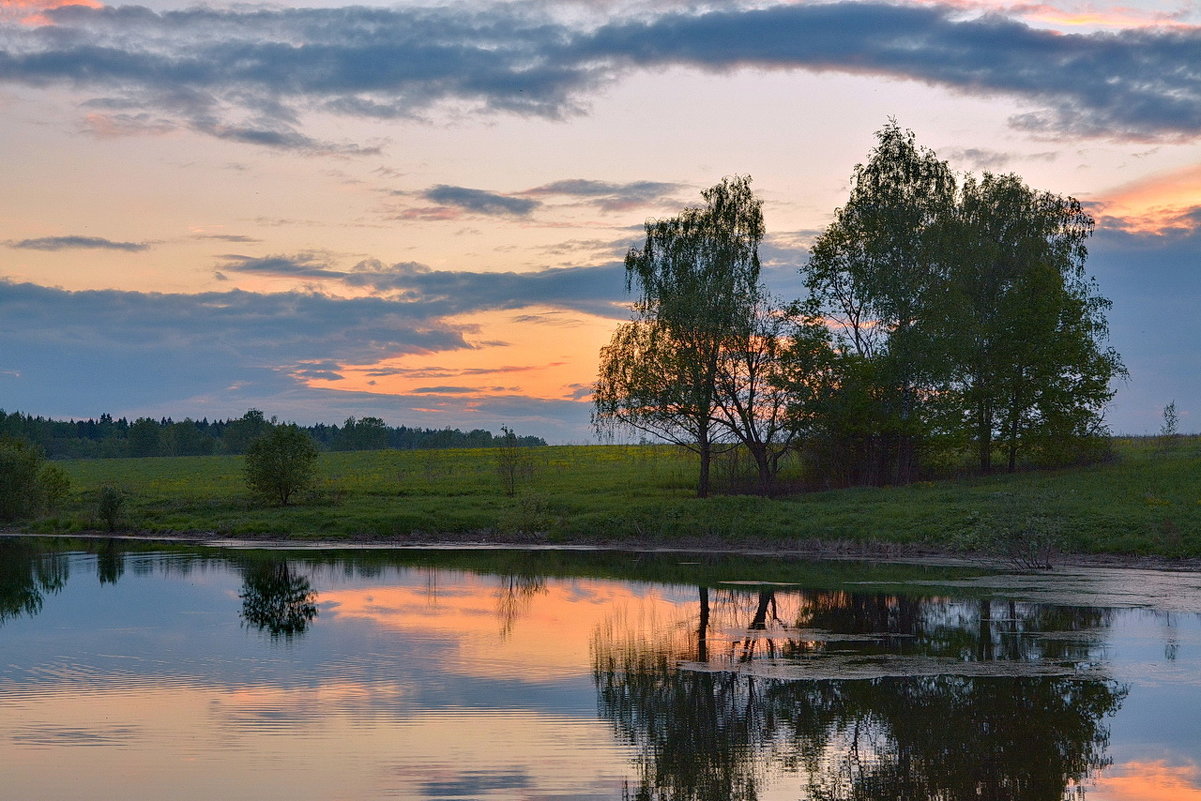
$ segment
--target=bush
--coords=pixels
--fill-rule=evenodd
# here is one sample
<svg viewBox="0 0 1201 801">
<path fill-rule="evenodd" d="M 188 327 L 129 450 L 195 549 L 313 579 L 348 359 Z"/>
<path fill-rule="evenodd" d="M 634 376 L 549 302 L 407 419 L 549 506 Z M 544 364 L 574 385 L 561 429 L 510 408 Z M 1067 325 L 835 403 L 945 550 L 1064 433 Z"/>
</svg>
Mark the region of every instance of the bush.
<svg viewBox="0 0 1201 801">
<path fill-rule="evenodd" d="M 49 511 L 56 507 L 69 492 L 70 482 L 65 472 L 57 466 L 46 462 L 40 450 L 24 441 L 5 438 L 0 440 L 0 521 L 10 521 L 24 518 Z"/>
<path fill-rule="evenodd" d="M 318 452 L 310 436 L 295 424 L 276 427 L 252 442 L 246 453 L 244 470 L 247 484 L 252 492 L 277 503 L 282 506 L 287 505 L 294 494 L 308 488 L 312 484 Z"/>
<path fill-rule="evenodd" d="M 114 531 L 121 516 L 125 502 L 125 495 L 118 489 L 110 485 L 106 485 L 99 490 L 97 501 L 97 518 L 104 523 L 108 531 Z"/>
</svg>

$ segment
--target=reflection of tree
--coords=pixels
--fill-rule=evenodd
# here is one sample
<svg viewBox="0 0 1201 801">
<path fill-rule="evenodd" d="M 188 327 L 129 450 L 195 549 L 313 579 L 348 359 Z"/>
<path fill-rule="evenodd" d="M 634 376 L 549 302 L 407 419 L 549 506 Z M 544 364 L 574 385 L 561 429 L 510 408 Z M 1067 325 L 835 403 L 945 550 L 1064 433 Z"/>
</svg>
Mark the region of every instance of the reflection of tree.
<svg viewBox="0 0 1201 801">
<path fill-rule="evenodd" d="M 726 598 L 711 606 L 708 590 L 701 589 L 698 617 L 645 631 L 601 626 L 593 640 L 594 674 L 601 712 L 638 751 L 639 779 L 628 795 L 636 799 L 755 799 L 768 776 L 781 771 L 797 774 L 806 797 L 819 801 L 926 800 L 1040 801 L 1078 796 L 1077 786 L 1107 763 L 1108 730 L 1103 720 L 1120 706 L 1125 690 L 1113 681 L 1071 675 L 1070 665 L 1088 660 L 1092 645 L 1087 638 L 1038 638 L 1032 632 L 1089 630 L 1108 621 L 1105 613 L 1095 610 L 1029 605 L 994 605 L 841 593 L 722 592 Z M 933 675 L 873 678 L 783 679 L 746 672 L 747 663 L 767 659 L 776 667 L 794 658 L 872 660 L 889 649 L 910 655 L 995 662 L 995 675 Z M 1056 675 L 1008 676 L 1006 663 L 1038 660 L 1069 666 Z M 803 623 L 805 630 L 780 625 L 777 612 Z M 826 642 L 806 640 L 819 625 L 827 635 Z M 724 637 L 730 651 L 716 654 L 715 642 Z"/>
<path fill-rule="evenodd" d="M 982 677 L 936 676 L 829 682 L 836 691 L 821 693 L 805 692 L 805 683 L 792 683 L 802 691 L 777 686 L 793 703 L 806 708 L 805 727 L 794 727 L 788 734 L 810 760 L 818 756 L 811 744 L 826 746 L 817 770 L 805 776 L 809 796 L 817 801 L 856 801 L 870 799 L 982 799 L 986 801 L 1031 801 L 1079 796 L 1078 786 L 1110 762 L 1105 754 L 1109 730 L 1101 721 L 1119 708 L 1125 691 L 1109 680 L 1080 680 L 1070 677 Z"/>
<path fill-rule="evenodd" d="M 317 615 L 316 596 L 307 577 L 293 573 L 286 561 L 278 560 L 254 565 L 247 568 L 240 597 L 242 601 L 241 617 L 248 624 L 268 633 L 274 638 L 282 635 L 288 638 L 304 632 L 309 624 Z"/>
<path fill-rule="evenodd" d="M 109 539 L 97 550 L 97 571 L 100 584 L 111 583 L 115 584 L 124 573 L 125 565 L 124 553 L 117 544 L 115 540 Z"/>
<path fill-rule="evenodd" d="M 501 627 L 501 638 L 507 637 L 512 631 L 517 620 L 528 612 L 534 597 L 547 592 L 545 577 L 529 575 L 508 575 L 501 577 L 497 591 L 497 612 Z"/>
<path fill-rule="evenodd" d="M 38 547 L 17 541 L 0 541 L 0 623 L 23 614 L 33 616 L 41 611 L 45 594 L 57 593 L 65 586 L 69 573 L 67 555 L 60 553 L 43 553 Z"/>
</svg>

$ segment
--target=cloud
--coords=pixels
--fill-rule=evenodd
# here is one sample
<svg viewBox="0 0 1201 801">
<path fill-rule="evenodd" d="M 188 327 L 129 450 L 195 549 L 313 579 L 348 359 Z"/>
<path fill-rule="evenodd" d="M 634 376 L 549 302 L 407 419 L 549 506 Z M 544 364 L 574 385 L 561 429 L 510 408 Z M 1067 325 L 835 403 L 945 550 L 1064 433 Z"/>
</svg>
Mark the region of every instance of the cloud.
<svg viewBox="0 0 1201 801">
<path fill-rule="evenodd" d="M 422 306 L 374 298 L 340 299 L 296 293 L 263 294 L 237 291 L 188 295 L 111 291 L 76 292 L 0 280 L 0 378 L 4 385 L 4 409 L 59 416 L 96 415 L 105 411 L 121 415 L 229 417 L 256 406 L 285 420 L 336 422 L 351 414 L 380 416 L 391 423 L 434 427 L 453 426 L 498 429 L 502 424 L 564 443 L 589 439 L 588 408 L 576 402 L 534 398 L 516 394 L 480 397 L 471 392 L 503 392 L 512 388 L 491 386 L 456 394 L 448 390 L 463 382 L 431 380 L 428 394 L 388 394 L 306 386 L 307 380 L 341 381 L 341 365 L 373 363 L 402 354 L 429 354 L 469 348 L 462 328 L 439 321 Z M 515 367 L 480 370 L 479 375 L 531 369 Z"/>
<path fill-rule="evenodd" d="M 416 394 L 479 394 L 482 390 L 477 387 L 453 386 L 430 386 L 426 387 L 417 387 L 411 391 Z"/>
<path fill-rule="evenodd" d="M 221 257 L 225 260 L 221 266 L 221 270 L 267 275 L 280 277 L 315 278 L 341 278 L 345 276 L 343 272 L 331 269 L 324 263 L 316 260 L 316 256 L 305 254 L 293 257 L 281 256 L 271 256 L 259 258 L 235 254 L 227 254 Z"/>
<path fill-rule="evenodd" d="M 262 240 L 257 238 L 244 235 L 207 233 L 195 233 L 192 238 L 199 239 L 210 239 L 239 244 L 253 244 L 262 242 Z"/>
<path fill-rule="evenodd" d="M 257 258 L 229 254 L 220 268 L 223 273 L 233 271 L 295 278 L 332 280 L 357 289 L 366 289 L 412 308 L 423 308 L 428 315 L 445 316 L 492 310 L 516 309 L 532 306 L 552 306 L 622 319 L 628 314 L 622 304 L 629 300 L 625 290 L 624 265 L 616 262 L 595 266 L 555 268 L 532 272 L 487 272 L 435 270 L 419 263 L 405 262 L 388 265 L 372 260 L 360 262 L 350 269 L 336 269 L 311 254 Z"/>
<path fill-rule="evenodd" d="M 330 370 L 334 364 L 369 362 L 408 353 L 427 353 L 468 348 L 461 328 L 442 322 L 422 308 L 375 298 L 339 299 L 296 293 L 261 294 L 238 291 L 184 295 L 105 290 L 72 292 L 33 285 L 0 282 L 0 370 L 18 371 L 22 377 L 9 388 L 5 406 L 48 410 L 58 402 L 56 395 L 79 397 L 78 386 L 87 386 L 91 402 L 114 406 L 167 401 L 231 386 L 250 386 L 267 395 L 295 388 L 293 373 L 309 370 Z"/>
<path fill-rule="evenodd" d="M 0 82 L 36 86 L 63 85 L 93 96 L 89 105 L 114 116 L 115 130 L 160 132 L 171 125 L 238 142 L 317 153 L 371 153 L 379 147 L 318 141 L 303 133 L 303 114 L 317 112 L 382 119 L 419 117 L 447 103 L 459 111 L 500 112 L 557 119 L 584 112 L 587 96 L 631 71 L 683 67 L 723 73 L 747 68 L 861 74 L 918 81 L 977 96 L 1007 95 L 1035 106 L 1012 117 L 1013 126 L 1048 134 L 1068 133 L 1128 139 L 1192 140 L 1201 135 L 1201 28 L 1182 26 L 1064 34 L 1004 16 L 958 4 L 896 5 L 878 2 L 837 2 L 662 12 L 590 27 L 549 20 L 536 4 L 496 4 L 465 14 L 460 7 L 235 9 L 196 8 L 158 13 L 138 6 L 53 8 L 42 12 L 53 26 L 10 26 L 0 48 Z M 582 183 L 575 191 L 601 189 Z"/>
<path fill-rule="evenodd" d="M 437 185 L 422 193 L 422 197 L 433 203 L 460 208 L 473 213 L 494 216 L 527 216 L 542 204 L 537 201 L 524 198 L 509 196 L 477 189 L 445 185 Z"/>
<path fill-rule="evenodd" d="M 624 211 L 641 206 L 661 202 L 682 188 L 681 184 L 649 181 L 641 181 L 621 184 L 579 178 L 561 180 L 527 190 L 521 194 L 539 196 L 561 196 L 582 198 L 594 203 L 603 211 Z"/>
<path fill-rule="evenodd" d="M 1193 231 L 1201 228 L 1201 164 L 1143 178 L 1108 192 L 1103 199 L 1091 204 L 1103 227 L 1116 228 L 1132 233 L 1165 234 Z"/>
<path fill-rule="evenodd" d="M 147 243 L 127 242 L 109 240 L 104 238 L 77 235 L 48 237 L 11 241 L 5 243 L 10 247 L 15 248 L 48 251 L 56 251 L 78 249 L 91 249 L 114 250 L 129 252 L 140 252 L 146 250 L 151 246 Z"/>
</svg>

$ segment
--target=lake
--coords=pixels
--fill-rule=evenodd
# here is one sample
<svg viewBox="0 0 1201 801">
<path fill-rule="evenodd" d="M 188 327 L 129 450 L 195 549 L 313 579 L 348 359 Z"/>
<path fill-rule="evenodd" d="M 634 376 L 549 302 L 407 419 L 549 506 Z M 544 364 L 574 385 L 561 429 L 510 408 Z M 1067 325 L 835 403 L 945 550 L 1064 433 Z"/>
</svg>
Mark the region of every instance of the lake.
<svg viewBox="0 0 1201 801">
<path fill-rule="evenodd" d="M 5 799 L 700 799 L 1088 799 L 1092 801 L 1201 801 L 1201 573 L 1071 567 L 1035 573 L 972 565 L 950 567 L 699 554 L 489 550 L 288 550 L 170 546 L 121 541 L 0 538 L 0 798 Z"/>
</svg>

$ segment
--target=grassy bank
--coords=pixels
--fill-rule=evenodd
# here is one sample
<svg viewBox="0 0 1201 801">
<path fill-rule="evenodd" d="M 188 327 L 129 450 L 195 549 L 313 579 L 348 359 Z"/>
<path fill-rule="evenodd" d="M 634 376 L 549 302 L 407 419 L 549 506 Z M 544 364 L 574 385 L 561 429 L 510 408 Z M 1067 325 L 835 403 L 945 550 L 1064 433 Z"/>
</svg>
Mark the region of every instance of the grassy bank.
<svg viewBox="0 0 1201 801">
<path fill-rule="evenodd" d="M 240 457 L 173 457 L 60 462 L 72 480 L 72 493 L 58 515 L 25 526 L 33 532 L 71 532 L 97 528 L 96 500 L 100 486 L 113 485 L 127 494 L 120 527 L 149 533 L 202 532 L 238 536 L 269 535 L 328 540 L 373 539 L 390 540 L 483 539 L 624 544 L 711 544 L 789 546 L 808 541 L 851 544 L 886 543 L 956 549 L 1034 549 L 1049 544 L 1073 552 L 1201 557 L 1201 438 L 1190 436 L 1165 449 L 1156 439 L 1118 440 L 1116 460 L 1091 467 L 931 482 L 896 488 L 836 490 L 774 499 L 732 495 L 700 500 L 692 498 L 695 466 L 685 453 L 659 446 L 571 446 L 528 449 L 529 469 L 510 497 L 496 469 L 497 450 L 387 451 L 321 454 L 317 486 L 293 507 L 265 507 L 245 489 Z"/>
</svg>

